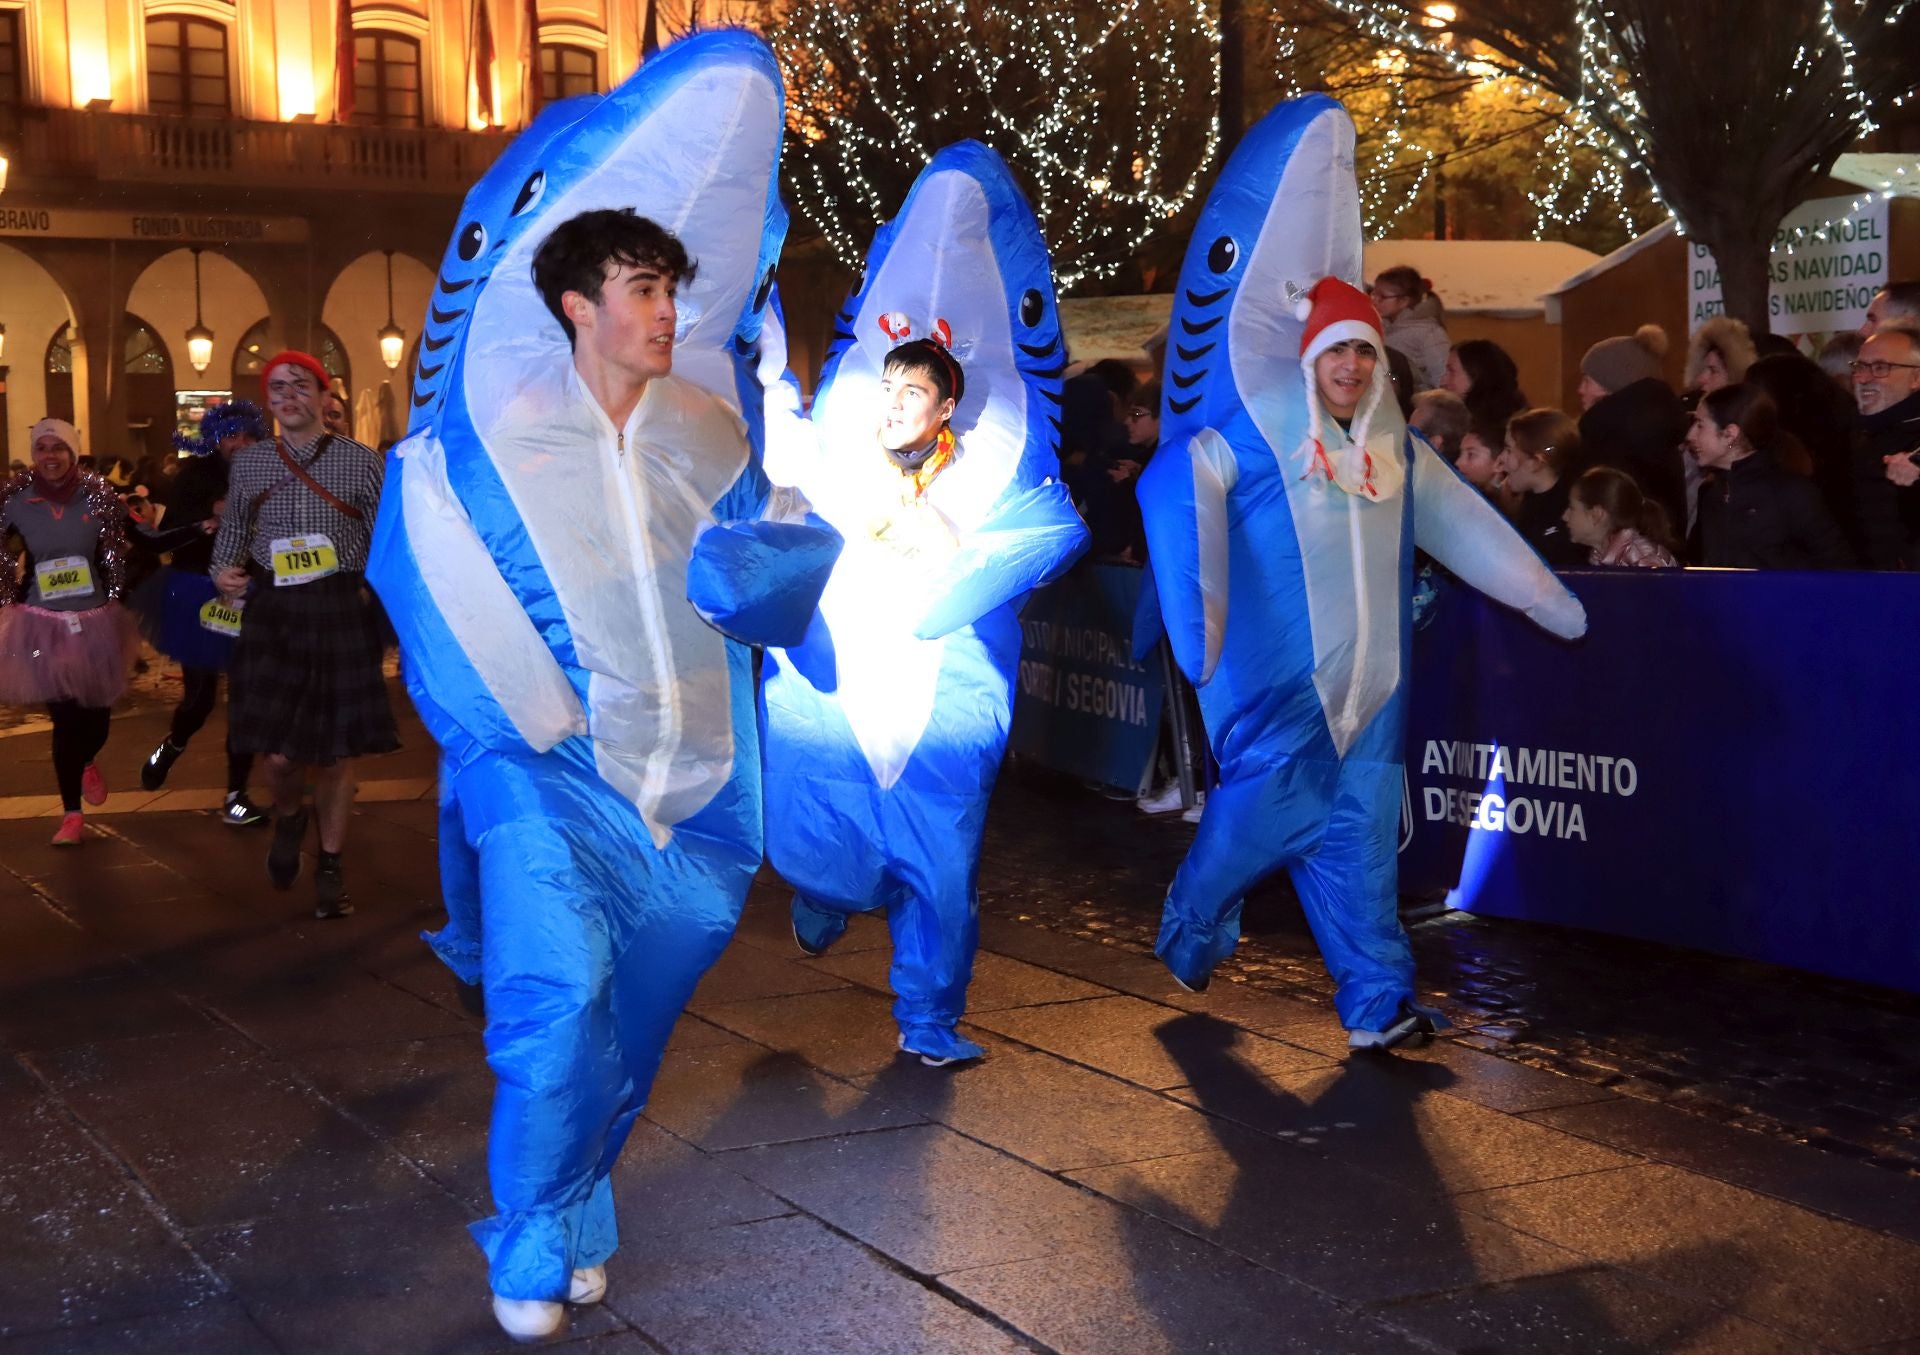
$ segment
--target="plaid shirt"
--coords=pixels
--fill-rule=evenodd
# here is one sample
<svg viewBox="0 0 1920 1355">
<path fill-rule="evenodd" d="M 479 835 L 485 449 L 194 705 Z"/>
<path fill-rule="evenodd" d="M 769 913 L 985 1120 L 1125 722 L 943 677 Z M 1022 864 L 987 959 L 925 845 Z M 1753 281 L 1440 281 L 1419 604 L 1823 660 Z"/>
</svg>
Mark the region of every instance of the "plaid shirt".
<svg viewBox="0 0 1920 1355">
<path fill-rule="evenodd" d="M 272 540 L 324 533 L 334 544 L 342 572 L 364 572 L 383 485 L 384 460 L 376 451 L 350 439 L 334 435 L 316 464 L 308 464 L 320 446 L 318 440 L 301 449 L 288 445 L 288 450 L 335 498 L 362 511 L 358 521 L 342 513 L 289 471 L 270 440 L 240 449 L 232 458 L 226 507 L 212 553 L 210 575 L 250 557 L 260 567 L 272 571 Z M 272 490 L 252 516 L 247 511 L 256 498 Z"/>
</svg>

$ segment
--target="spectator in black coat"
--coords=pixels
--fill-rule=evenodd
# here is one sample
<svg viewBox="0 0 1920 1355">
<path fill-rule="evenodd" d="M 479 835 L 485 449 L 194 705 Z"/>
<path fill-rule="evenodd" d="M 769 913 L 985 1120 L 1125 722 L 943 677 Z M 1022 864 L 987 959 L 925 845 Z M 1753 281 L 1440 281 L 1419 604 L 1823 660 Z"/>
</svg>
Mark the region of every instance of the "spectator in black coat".
<svg viewBox="0 0 1920 1355">
<path fill-rule="evenodd" d="M 1582 442 L 1579 430 L 1570 417 L 1555 409 L 1532 409 L 1515 416 L 1508 424 L 1498 465 L 1503 488 L 1523 495 L 1512 524 L 1551 568 L 1580 567 L 1588 562 L 1588 550 L 1574 542 L 1564 520 L 1573 476 L 1578 473 L 1582 460 Z"/>
<path fill-rule="evenodd" d="M 1593 345 L 1582 359 L 1579 395 L 1583 410 L 1579 431 L 1589 465 L 1612 465 L 1633 475 L 1643 491 L 1660 502 L 1672 522 L 1686 522 L 1685 476 L 1680 447 L 1687 433 L 1686 407 L 1664 378 L 1661 361 L 1667 346 L 1666 333 L 1656 325 L 1644 325 L 1633 335 L 1607 339 Z"/>
<path fill-rule="evenodd" d="M 1161 388 L 1159 380 L 1149 380 L 1134 391 L 1124 418 L 1129 444 L 1116 455 L 1105 474 L 1106 483 L 1090 490 L 1088 521 L 1092 539 L 1091 554 L 1095 559 L 1144 566 L 1148 550 L 1137 495 L 1140 474 L 1152 456 L 1159 441 Z"/>
<path fill-rule="evenodd" d="M 1702 467 L 1714 477 L 1701 491 L 1698 512 L 1701 563 L 1712 568 L 1801 569 L 1847 568 L 1853 556 L 1814 483 L 1780 467 L 1774 448 L 1780 433 L 1777 412 L 1770 397 L 1758 385 L 1740 383 L 1706 394 L 1696 408 L 1687 443 Z"/>
<path fill-rule="evenodd" d="M 1063 383 L 1060 456 L 1063 483 L 1084 511 L 1091 497 L 1106 480 L 1105 473 L 1115 452 L 1127 444 L 1121 419 L 1136 382 L 1131 366 L 1117 359 L 1102 359 Z"/>
<path fill-rule="evenodd" d="M 1865 540 L 1857 531 L 1853 500 L 1853 402 L 1816 361 L 1798 353 L 1765 357 L 1752 364 L 1743 380 L 1763 388 L 1775 403 L 1782 432 L 1780 460 L 1785 469 L 1810 476 L 1857 559 L 1865 556 Z M 1798 459 L 1785 454 L 1790 448 Z"/>
<path fill-rule="evenodd" d="M 1879 569 L 1920 569 L 1920 463 L 1920 352 L 1920 328 L 1897 323 L 1884 326 L 1866 339 L 1852 369 L 1857 407 L 1854 486 L 1856 506 L 1871 568 Z"/>
</svg>

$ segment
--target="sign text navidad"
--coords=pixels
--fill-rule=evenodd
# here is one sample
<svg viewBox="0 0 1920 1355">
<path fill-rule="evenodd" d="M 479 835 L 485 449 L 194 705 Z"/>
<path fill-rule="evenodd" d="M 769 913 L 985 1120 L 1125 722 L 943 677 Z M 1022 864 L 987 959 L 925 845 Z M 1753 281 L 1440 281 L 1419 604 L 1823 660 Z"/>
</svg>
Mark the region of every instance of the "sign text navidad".
<svg viewBox="0 0 1920 1355">
<path fill-rule="evenodd" d="M 1851 198 L 1830 198 L 1807 202 L 1786 217 L 1776 234 L 1770 260 L 1769 316 L 1776 332 L 1804 334 L 1856 329 L 1862 323 L 1873 296 L 1888 280 L 1888 203 L 1878 196 L 1850 215 Z M 1712 254 L 1697 241 L 1689 241 L 1689 332 L 1724 311 L 1720 271 Z M 1795 243 L 1789 255 L 1787 244 L 1829 222 L 1826 238 Z"/>
</svg>

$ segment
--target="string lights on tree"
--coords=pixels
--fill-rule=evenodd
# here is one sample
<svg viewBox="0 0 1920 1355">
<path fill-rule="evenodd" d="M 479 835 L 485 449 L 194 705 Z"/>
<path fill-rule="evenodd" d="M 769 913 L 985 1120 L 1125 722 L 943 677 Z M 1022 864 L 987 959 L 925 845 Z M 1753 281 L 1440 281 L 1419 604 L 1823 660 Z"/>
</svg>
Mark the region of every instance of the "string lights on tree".
<svg viewBox="0 0 1920 1355">
<path fill-rule="evenodd" d="M 1873 109 L 1911 97 L 1917 71 L 1909 55 L 1920 42 L 1920 9 L 1909 0 L 1778 0 L 1760 20 L 1750 0 L 1524 0 L 1464 0 L 1440 31 L 1426 21 L 1436 7 L 1413 0 L 1322 0 L 1383 46 L 1415 51 L 1466 74 L 1474 61 L 1488 62 L 1530 94 L 1565 101 L 1567 133 L 1555 139 L 1556 162 L 1533 201 L 1549 215 L 1612 190 L 1615 180 L 1644 178 L 1659 204 L 1716 255 L 1730 312 L 1759 327 L 1767 320 L 1768 259 L 1780 220 L 1813 188 L 1843 150 L 1875 125 Z M 1582 175 L 1572 161 L 1583 150 L 1606 158 L 1606 174 Z M 1786 244 L 1827 235 L 1838 221 L 1813 226 Z"/>
<path fill-rule="evenodd" d="M 796 0 L 770 35 L 787 74 L 790 112 L 786 175 L 790 195 L 848 269 L 857 273 L 873 228 L 897 210 L 912 180 L 941 146 L 971 136 L 998 150 L 1025 185 L 1048 242 L 1061 289 L 1109 276 L 1193 200 L 1218 152 L 1219 30 L 1203 0 L 1121 0 L 1109 7 L 1061 7 L 1047 0 L 893 0 Z"/>
</svg>

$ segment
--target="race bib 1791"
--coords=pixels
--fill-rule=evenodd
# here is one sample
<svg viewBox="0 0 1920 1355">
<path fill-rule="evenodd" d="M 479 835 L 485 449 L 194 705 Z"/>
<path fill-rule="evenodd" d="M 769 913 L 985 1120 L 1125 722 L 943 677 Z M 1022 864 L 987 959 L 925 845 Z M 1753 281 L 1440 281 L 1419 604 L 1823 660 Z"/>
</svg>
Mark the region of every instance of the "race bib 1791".
<svg viewBox="0 0 1920 1355">
<path fill-rule="evenodd" d="M 314 533 L 302 537 L 280 538 L 271 542 L 275 587 L 303 585 L 337 573 L 339 566 L 337 551 L 330 537 L 322 533 Z"/>
</svg>

